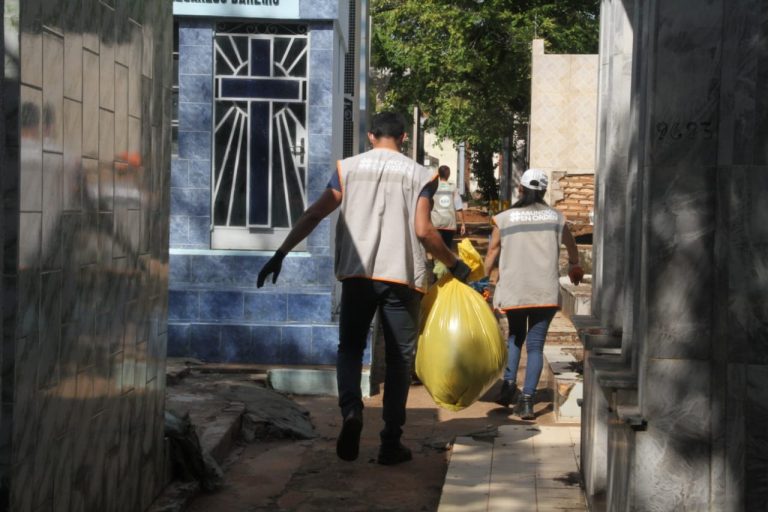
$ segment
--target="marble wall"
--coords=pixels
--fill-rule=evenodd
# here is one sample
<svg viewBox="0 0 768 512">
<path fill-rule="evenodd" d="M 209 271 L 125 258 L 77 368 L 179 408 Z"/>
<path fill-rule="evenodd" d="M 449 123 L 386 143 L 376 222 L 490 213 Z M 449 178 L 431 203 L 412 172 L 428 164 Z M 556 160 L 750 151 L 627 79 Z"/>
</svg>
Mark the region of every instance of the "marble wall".
<svg viewBox="0 0 768 512">
<path fill-rule="evenodd" d="M 545 170 L 549 175 L 553 172 L 564 172 L 576 174 L 593 174 L 595 169 L 595 153 L 596 113 L 598 86 L 598 55 L 562 55 L 545 53 L 544 40 L 536 39 L 533 43 L 531 82 L 530 149 L 530 167 Z"/>
<path fill-rule="evenodd" d="M 3 99 L 2 240 L 2 414 L 0 418 L 0 508 L 20 511 L 55 510 L 144 510 L 167 481 L 166 452 L 163 430 L 167 309 L 168 220 L 170 164 L 171 3 L 167 1 L 84 0 L 72 3 L 54 0 L 4 0 L 5 66 Z"/>
<path fill-rule="evenodd" d="M 768 384 L 768 307 L 762 298 L 768 293 L 766 207 L 760 199 L 768 190 L 768 112 L 764 92 L 768 77 L 763 71 L 768 60 L 768 3 L 760 0 L 651 2 L 603 0 L 601 63 L 601 129 L 615 122 L 615 128 L 601 138 L 599 156 L 626 147 L 625 163 L 615 169 L 604 159 L 610 175 L 618 171 L 615 193 L 606 193 L 597 205 L 604 232 L 595 250 L 603 262 L 602 286 L 595 292 L 602 305 L 596 313 L 598 330 L 586 335 L 584 434 L 585 479 L 594 510 L 715 510 L 722 511 L 763 510 L 768 499 L 768 429 L 768 401 L 764 390 Z M 624 297 L 623 312 L 612 312 L 605 295 Z M 609 282 L 607 264 L 619 264 L 612 272 L 621 278 Z M 617 66 L 623 78 L 612 82 Z M 617 37 L 630 31 L 631 38 Z"/>
<path fill-rule="evenodd" d="M 179 153 L 172 160 L 171 201 L 169 327 L 169 357 L 189 356 L 208 361 L 271 364 L 334 364 L 338 342 L 338 326 L 334 313 L 333 218 L 325 219 L 305 242 L 286 258 L 277 284 L 268 283 L 263 289 L 256 289 L 257 274 L 279 243 L 256 250 L 233 250 L 215 246 L 211 239 L 211 176 L 212 136 L 211 132 L 213 39 L 217 20 L 179 18 Z M 301 1 L 300 20 L 288 20 L 306 27 L 309 40 L 307 119 L 307 201 L 312 202 L 324 191 L 338 159 L 342 157 L 342 130 L 344 62 L 349 1 L 325 0 L 316 2 Z"/>
</svg>

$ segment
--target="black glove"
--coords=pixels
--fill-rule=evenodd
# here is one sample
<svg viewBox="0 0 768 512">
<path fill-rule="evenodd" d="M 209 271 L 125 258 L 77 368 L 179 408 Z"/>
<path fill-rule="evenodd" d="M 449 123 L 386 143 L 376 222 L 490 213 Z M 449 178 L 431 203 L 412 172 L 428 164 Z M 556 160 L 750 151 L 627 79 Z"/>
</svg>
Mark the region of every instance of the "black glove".
<svg viewBox="0 0 768 512">
<path fill-rule="evenodd" d="M 269 275 L 273 274 L 272 280 L 273 284 L 276 282 L 281 270 L 283 260 L 286 254 L 279 250 L 277 250 L 273 256 L 262 268 L 258 275 L 257 284 L 257 288 L 261 288 Z"/>
<path fill-rule="evenodd" d="M 457 259 L 456 263 L 451 267 L 449 269 L 453 276 L 466 284 L 466 282 L 471 272 L 471 268 L 460 259 Z"/>
</svg>

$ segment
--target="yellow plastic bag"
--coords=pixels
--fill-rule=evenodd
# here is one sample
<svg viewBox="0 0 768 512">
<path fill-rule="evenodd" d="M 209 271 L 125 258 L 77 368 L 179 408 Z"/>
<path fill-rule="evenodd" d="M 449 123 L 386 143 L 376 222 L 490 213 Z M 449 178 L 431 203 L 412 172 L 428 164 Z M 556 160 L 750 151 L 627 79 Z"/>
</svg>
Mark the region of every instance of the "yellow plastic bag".
<svg viewBox="0 0 768 512">
<path fill-rule="evenodd" d="M 458 245 L 459 256 L 472 270 L 467 280 L 469 282 L 477 281 L 485 277 L 484 261 L 482 257 L 474 247 L 470 239 L 464 238 Z M 449 272 L 445 264 L 440 261 L 436 261 L 433 271 L 438 280 Z"/>
<path fill-rule="evenodd" d="M 422 323 L 416 358 L 416 373 L 436 403 L 441 407 L 455 411 L 468 407 L 487 391 L 499 377 L 507 361 L 507 348 L 502 338 L 497 321 L 491 309 L 480 294 L 448 274 L 432 287 L 422 302 Z"/>
<path fill-rule="evenodd" d="M 470 239 L 465 238 L 458 244 L 459 256 L 472 270 L 467 280 L 469 282 L 477 281 L 485 277 L 485 271 L 483 258 L 474 247 Z"/>
</svg>

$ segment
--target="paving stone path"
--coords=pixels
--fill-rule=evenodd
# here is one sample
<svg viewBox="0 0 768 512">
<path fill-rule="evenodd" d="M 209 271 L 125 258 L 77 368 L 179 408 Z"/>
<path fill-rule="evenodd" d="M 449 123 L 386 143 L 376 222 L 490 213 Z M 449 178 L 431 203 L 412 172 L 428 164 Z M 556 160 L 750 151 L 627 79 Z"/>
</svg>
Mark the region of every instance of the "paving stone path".
<svg viewBox="0 0 768 512">
<path fill-rule="evenodd" d="M 477 441 L 470 437 L 459 437 L 455 442 L 438 510 L 440 512 L 516 512 L 587 511 L 578 473 L 579 455 L 579 427 L 523 425 L 507 425 L 499 427 L 499 436 L 491 441 Z"/>
</svg>

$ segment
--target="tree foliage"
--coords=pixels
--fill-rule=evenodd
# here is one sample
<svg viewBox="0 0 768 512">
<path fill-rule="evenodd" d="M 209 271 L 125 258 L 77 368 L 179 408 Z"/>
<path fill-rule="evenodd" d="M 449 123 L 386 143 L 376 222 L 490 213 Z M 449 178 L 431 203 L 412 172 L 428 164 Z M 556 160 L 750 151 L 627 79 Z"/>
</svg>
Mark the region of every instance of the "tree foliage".
<svg viewBox="0 0 768 512">
<path fill-rule="evenodd" d="M 427 116 L 426 127 L 432 129 L 439 137 L 468 142 L 471 146 L 497 148 L 501 138 L 510 134 L 517 120 L 527 117 L 530 103 L 530 82 L 531 40 L 535 37 L 546 39 L 549 51 L 557 53 L 593 53 L 597 51 L 598 29 L 598 0 L 373 0 L 373 65 L 386 76 L 385 89 L 377 92 L 383 107 L 406 111 L 418 105 Z"/>
</svg>

